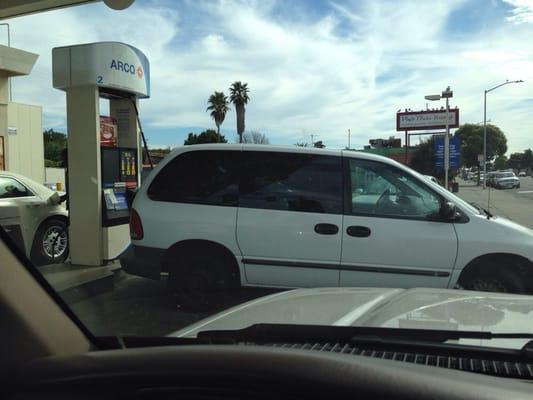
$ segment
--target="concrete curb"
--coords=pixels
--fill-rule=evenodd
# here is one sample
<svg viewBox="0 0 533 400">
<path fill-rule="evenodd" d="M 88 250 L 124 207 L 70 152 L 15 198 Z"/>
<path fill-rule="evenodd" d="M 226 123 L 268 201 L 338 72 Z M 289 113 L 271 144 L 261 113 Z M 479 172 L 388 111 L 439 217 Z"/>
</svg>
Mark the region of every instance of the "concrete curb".
<svg viewBox="0 0 533 400">
<path fill-rule="evenodd" d="M 110 265 L 98 267 L 92 266 L 84 266 L 68 264 L 63 264 L 44 266 L 39 269 L 45 278 L 67 303 L 74 303 L 96 295 L 104 293 L 108 291 L 113 290 L 115 281 L 122 278 L 122 270 L 119 263 L 115 263 Z"/>
</svg>

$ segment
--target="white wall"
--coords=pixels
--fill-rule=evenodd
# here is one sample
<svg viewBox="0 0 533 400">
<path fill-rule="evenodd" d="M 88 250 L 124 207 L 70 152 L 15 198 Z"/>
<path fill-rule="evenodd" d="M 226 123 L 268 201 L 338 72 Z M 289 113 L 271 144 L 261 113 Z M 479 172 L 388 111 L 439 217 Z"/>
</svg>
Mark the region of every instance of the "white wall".
<svg viewBox="0 0 533 400">
<path fill-rule="evenodd" d="M 62 187 L 62 190 L 65 191 L 65 169 L 63 168 L 45 168 L 45 178 L 44 182 L 51 183 L 55 183 L 60 182 Z"/>
<path fill-rule="evenodd" d="M 7 170 L 26 176 L 42 184 L 45 180 L 44 153 L 44 138 L 42 128 L 42 107 L 38 106 L 10 102 L 7 107 L 8 131 L 6 137 L 5 149 Z"/>
</svg>

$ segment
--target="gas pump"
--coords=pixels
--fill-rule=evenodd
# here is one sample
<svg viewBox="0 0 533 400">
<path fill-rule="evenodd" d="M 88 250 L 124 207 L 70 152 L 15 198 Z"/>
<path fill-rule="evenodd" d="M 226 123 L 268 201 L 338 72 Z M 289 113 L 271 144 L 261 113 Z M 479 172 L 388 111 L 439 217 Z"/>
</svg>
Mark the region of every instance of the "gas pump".
<svg viewBox="0 0 533 400">
<path fill-rule="evenodd" d="M 53 68 L 53 87 L 66 92 L 67 114 L 68 180 L 67 184 L 69 208 L 69 232 L 71 259 L 73 264 L 90 265 L 102 265 L 118 256 L 129 243 L 129 213 L 126 198 L 126 191 L 136 189 L 140 183 L 141 152 L 140 129 L 138 121 L 138 100 L 150 96 L 149 63 L 145 55 L 139 50 L 126 44 L 113 42 L 102 42 L 55 48 L 52 52 Z M 110 116 L 100 116 L 100 98 L 109 101 Z"/>
</svg>

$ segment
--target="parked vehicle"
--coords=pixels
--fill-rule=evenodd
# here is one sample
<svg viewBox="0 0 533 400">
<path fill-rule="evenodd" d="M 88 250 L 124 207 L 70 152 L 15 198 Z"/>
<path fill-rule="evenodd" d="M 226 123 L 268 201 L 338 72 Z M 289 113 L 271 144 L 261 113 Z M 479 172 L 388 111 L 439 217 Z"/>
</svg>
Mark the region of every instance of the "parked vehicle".
<svg viewBox="0 0 533 400">
<path fill-rule="evenodd" d="M 520 188 L 520 181 L 518 177 L 512 172 L 502 172 L 497 175 L 494 179 L 493 183 L 494 187 L 499 189 L 514 188 Z"/>
<path fill-rule="evenodd" d="M 528 174 L 524 171 L 520 171 L 518 174 L 518 177 L 526 177 L 527 175 Z"/>
<path fill-rule="evenodd" d="M 61 203 L 61 198 L 59 194 L 36 182 L 26 177 L 13 173 L 0 171 L 0 224 L 8 232 L 11 237 L 36 265 L 41 265 L 62 262 L 67 258 L 69 251 L 69 245 L 67 228 L 68 222 L 68 213 L 65 207 Z"/>
<path fill-rule="evenodd" d="M 121 263 L 127 273 L 158 279 L 162 272 L 168 272 L 170 285 L 184 298 L 194 298 L 196 305 L 209 291 L 230 289 L 243 285 L 282 287 L 347 286 L 410 287 L 461 287 L 478 290 L 521 292 L 533 285 L 531 272 L 533 255 L 533 231 L 468 204 L 445 189 L 431 183 L 422 175 L 388 158 L 359 152 L 258 145 L 202 145 L 180 147 L 154 169 L 136 195 L 131 212 L 131 245 L 121 257 Z"/>
</svg>

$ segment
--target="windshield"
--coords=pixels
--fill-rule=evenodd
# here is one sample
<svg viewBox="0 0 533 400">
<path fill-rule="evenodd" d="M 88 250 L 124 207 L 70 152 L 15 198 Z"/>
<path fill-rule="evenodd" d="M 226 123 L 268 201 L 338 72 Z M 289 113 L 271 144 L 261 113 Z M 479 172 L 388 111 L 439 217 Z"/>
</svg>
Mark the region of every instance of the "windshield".
<svg viewBox="0 0 533 400">
<path fill-rule="evenodd" d="M 503 173 L 498 176 L 501 178 L 509 178 L 516 177 L 514 173 L 510 172 L 508 173 Z"/>
<path fill-rule="evenodd" d="M 533 152 L 525 127 L 533 127 L 533 46 L 533 6 L 510 0 L 437 2 L 385 1 L 196 1 L 137 0 L 120 11 L 101 1 L 5 18 L 0 25 L 0 92 L 0 160 L 0 226 L 95 336 L 168 336 L 208 329 L 238 329 L 260 322 L 533 333 Z M 510 339 L 505 346 L 521 347 Z"/>
</svg>

